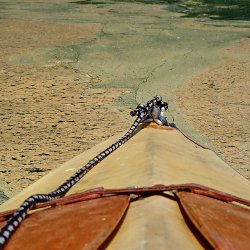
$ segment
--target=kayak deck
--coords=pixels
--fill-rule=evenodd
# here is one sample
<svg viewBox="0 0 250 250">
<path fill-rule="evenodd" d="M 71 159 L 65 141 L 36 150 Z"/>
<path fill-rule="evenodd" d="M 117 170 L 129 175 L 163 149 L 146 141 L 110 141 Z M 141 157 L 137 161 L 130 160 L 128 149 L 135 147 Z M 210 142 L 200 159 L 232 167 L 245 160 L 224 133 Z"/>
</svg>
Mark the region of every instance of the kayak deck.
<svg viewBox="0 0 250 250">
<path fill-rule="evenodd" d="M 102 161 L 96 166 L 67 193 L 70 194 L 80 192 L 94 187 L 117 188 L 135 186 L 149 186 L 157 184 L 170 184 L 197 183 L 247 199 L 250 199 L 250 183 L 243 177 L 231 168 L 224 162 L 212 151 L 198 146 L 183 136 L 178 130 L 165 127 L 153 127 L 149 126 L 145 128 L 140 127 L 135 135 L 126 143 Z M 183 218 L 176 202 L 160 196 L 153 196 L 146 199 L 140 200 L 131 204 L 123 223 L 119 229 L 116 236 L 111 242 L 107 248 L 114 249 L 147 249 L 158 248 L 181 249 L 202 249 L 202 245 L 195 237 L 189 229 Z M 24 199 L 33 194 L 38 193 L 47 193 L 53 190 L 57 187 L 93 157 L 115 141 L 120 136 L 115 136 L 78 156 L 54 170 L 26 189 L 19 194 L 8 201 L 0 207 L 0 212 L 18 207 Z"/>
</svg>

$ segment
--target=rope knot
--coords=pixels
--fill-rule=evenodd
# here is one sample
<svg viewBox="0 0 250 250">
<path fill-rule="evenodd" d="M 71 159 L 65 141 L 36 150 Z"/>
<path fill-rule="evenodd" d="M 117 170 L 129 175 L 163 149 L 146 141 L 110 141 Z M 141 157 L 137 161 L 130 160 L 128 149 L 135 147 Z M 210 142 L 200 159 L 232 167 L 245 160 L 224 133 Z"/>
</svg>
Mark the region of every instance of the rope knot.
<svg viewBox="0 0 250 250">
<path fill-rule="evenodd" d="M 164 117 L 164 113 L 168 108 L 168 103 L 163 101 L 161 96 L 157 95 L 152 100 L 148 101 L 146 105 L 140 104 L 136 107 L 136 109 L 130 112 L 130 115 L 133 116 L 137 116 L 142 119 L 143 122 L 149 122 L 153 121 L 157 123 L 159 125 L 169 125 L 165 116 Z"/>
<path fill-rule="evenodd" d="M 148 109 L 145 105 L 141 104 L 139 104 L 136 108 L 136 109 L 130 112 L 130 115 L 133 116 L 137 116 L 141 118 L 142 118 L 146 117 L 148 113 Z"/>
</svg>

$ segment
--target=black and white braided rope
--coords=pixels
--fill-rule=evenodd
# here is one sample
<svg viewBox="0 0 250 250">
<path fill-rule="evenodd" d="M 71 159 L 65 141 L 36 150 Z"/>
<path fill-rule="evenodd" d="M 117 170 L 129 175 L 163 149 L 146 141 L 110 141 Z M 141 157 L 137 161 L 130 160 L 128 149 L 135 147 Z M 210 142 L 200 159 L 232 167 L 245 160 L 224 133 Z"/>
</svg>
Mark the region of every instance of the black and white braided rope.
<svg viewBox="0 0 250 250">
<path fill-rule="evenodd" d="M 130 128 L 124 136 L 123 136 L 117 141 L 92 159 L 85 165 L 81 168 L 61 185 L 53 191 L 47 194 L 39 194 L 33 195 L 26 199 L 16 212 L 8 219 L 6 223 L 3 227 L 0 232 L 0 249 L 2 249 L 7 241 L 16 230 L 24 219 L 27 217 L 28 212 L 34 208 L 36 204 L 53 200 L 57 198 L 63 197 L 70 189 L 72 187 L 96 165 L 102 160 L 127 141 L 131 138 L 134 132 L 140 123 L 144 121 L 153 105 L 156 103 L 160 104 L 162 101 L 162 105 L 165 105 L 160 96 L 156 96 L 155 98 L 151 100 L 145 105 L 138 105 L 135 110 L 131 112 L 131 116 L 137 116 L 137 117 Z"/>
</svg>

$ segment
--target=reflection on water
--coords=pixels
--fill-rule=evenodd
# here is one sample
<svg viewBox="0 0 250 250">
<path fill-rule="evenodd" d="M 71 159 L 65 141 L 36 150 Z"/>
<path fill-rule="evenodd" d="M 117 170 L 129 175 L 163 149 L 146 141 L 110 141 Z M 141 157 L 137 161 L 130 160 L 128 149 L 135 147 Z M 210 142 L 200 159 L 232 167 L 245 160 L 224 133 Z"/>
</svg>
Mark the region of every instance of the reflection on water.
<svg viewBox="0 0 250 250">
<path fill-rule="evenodd" d="M 185 6 L 186 10 L 184 12 L 186 17 L 206 17 L 206 16 L 212 19 L 238 20 L 249 20 L 250 18 L 250 1 L 248 0 L 204 0 L 200 1 L 196 0 L 197 1 L 191 1 L 185 4 Z"/>
<path fill-rule="evenodd" d="M 191 1 L 179 0 L 122 0 L 124 1 L 118 0 L 109 0 L 105 1 L 93 0 L 85 0 L 79 1 L 73 3 L 82 4 L 94 4 L 98 5 L 113 4 L 121 2 L 135 2 L 147 4 L 168 4 L 168 10 L 175 12 L 182 13 L 184 17 L 207 17 L 212 19 L 227 20 L 250 20 L 250 0 L 195 0 Z"/>
</svg>

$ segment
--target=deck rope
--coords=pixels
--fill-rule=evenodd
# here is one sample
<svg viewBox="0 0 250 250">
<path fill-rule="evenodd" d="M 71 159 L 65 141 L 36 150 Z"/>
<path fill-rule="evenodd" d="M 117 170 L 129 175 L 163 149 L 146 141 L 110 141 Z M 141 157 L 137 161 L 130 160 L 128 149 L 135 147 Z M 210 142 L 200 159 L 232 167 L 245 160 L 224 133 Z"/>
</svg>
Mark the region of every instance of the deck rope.
<svg viewBox="0 0 250 250">
<path fill-rule="evenodd" d="M 92 159 L 85 165 L 82 167 L 62 184 L 57 188 L 53 191 L 47 194 L 37 194 L 33 195 L 26 199 L 15 213 L 8 219 L 6 223 L 2 228 L 0 232 L 0 249 L 4 249 L 3 248 L 5 244 L 11 236 L 17 229 L 20 225 L 22 221 L 26 218 L 29 211 L 35 208 L 36 204 L 46 202 L 62 197 L 84 176 L 95 166 L 102 160 L 130 139 L 135 131 L 139 124 L 147 119 L 151 116 L 152 109 L 154 106 L 163 107 L 167 107 L 167 103 L 162 101 L 161 96 L 155 96 L 152 100 L 148 101 L 146 105 L 141 104 L 137 106 L 135 110 L 130 113 L 131 116 L 137 116 L 137 117 L 126 134 L 113 144 L 100 153 Z"/>
</svg>

